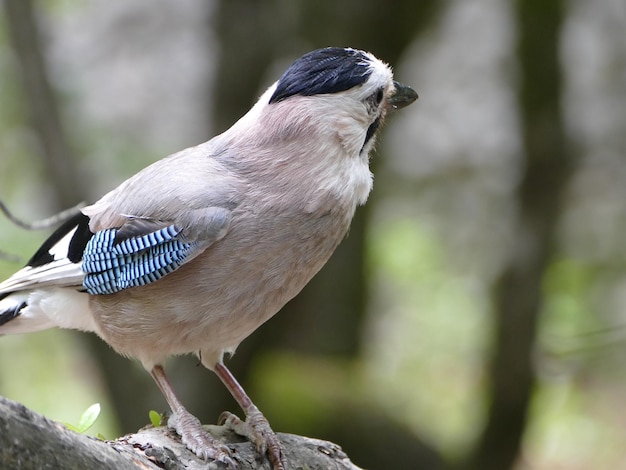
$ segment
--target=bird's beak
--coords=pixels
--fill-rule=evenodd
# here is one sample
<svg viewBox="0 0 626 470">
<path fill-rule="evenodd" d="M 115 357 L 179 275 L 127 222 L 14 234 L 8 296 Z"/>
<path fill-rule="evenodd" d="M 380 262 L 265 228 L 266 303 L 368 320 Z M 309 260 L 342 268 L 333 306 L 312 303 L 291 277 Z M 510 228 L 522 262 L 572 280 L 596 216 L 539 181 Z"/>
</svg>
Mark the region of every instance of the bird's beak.
<svg viewBox="0 0 626 470">
<path fill-rule="evenodd" d="M 393 109 L 400 109 L 405 107 L 411 104 L 418 99 L 418 95 L 413 89 L 408 86 L 398 82 L 394 80 L 394 84 L 395 90 L 393 94 L 387 99 L 389 103 Z"/>
</svg>

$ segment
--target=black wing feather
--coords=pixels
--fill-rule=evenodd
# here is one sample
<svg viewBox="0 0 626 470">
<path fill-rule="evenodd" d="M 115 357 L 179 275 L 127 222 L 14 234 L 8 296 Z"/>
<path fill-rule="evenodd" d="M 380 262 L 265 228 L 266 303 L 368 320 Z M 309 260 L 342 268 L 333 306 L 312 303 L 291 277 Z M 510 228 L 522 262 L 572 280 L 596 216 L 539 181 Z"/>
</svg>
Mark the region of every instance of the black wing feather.
<svg viewBox="0 0 626 470">
<path fill-rule="evenodd" d="M 78 262 L 82 257 L 82 253 L 88 241 L 93 235 L 89 229 L 89 217 L 80 212 L 64 223 L 52 233 L 52 234 L 41 246 L 30 259 L 26 265 L 30 267 L 38 267 L 54 261 L 54 257 L 50 251 L 58 242 L 70 232 L 76 228 L 76 232 L 70 243 L 68 257 L 74 263 Z"/>
</svg>

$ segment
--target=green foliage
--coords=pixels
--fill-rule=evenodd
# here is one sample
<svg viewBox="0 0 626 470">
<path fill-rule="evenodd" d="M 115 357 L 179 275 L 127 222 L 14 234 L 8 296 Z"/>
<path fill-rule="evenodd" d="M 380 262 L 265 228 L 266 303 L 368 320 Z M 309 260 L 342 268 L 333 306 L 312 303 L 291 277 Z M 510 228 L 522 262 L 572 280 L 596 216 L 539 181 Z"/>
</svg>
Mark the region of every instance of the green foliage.
<svg viewBox="0 0 626 470">
<path fill-rule="evenodd" d="M 584 348 L 584 344 L 589 337 L 588 333 L 601 329 L 597 316 L 591 315 L 590 296 L 590 289 L 594 282 L 594 274 L 581 263 L 573 259 L 562 258 L 553 261 L 547 271 L 544 281 L 545 306 L 540 325 L 539 345 L 548 360 L 568 361 L 573 358 L 572 354 L 578 349 Z"/>
<path fill-rule="evenodd" d="M 69 429 L 75 432 L 82 434 L 89 430 L 93 426 L 101 412 L 101 407 L 99 403 L 95 403 L 88 407 L 82 414 L 79 420 L 77 425 L 73 425 L 66 422 L 61 423 Z"/>
<path fill-rule="evenodd" d="M 67 417 L 80 416 L 95 400 L 102 404 L 102 411 L 94 425 L 89 431 L 90 435 L 116 436 L 120 433 L 106 393 L 102 388 L 102 383 L 97 369 L 87 353 L 82 338 L 83 333 L 77 333 L 61 330 L 49 330 L 27 335 L 8 335 L 0 338 L 0 395 L 19 402 L 52 420 L 60 422 L 67 421 Z M 78 423 L 72 422 L 75 428 L 79 427 Z"/>
<path fill-rule="evenodd" d="M 368 388 L 377 395 L 381 406 L 400 421 L 415 427 L 428 442 L 436 442 L 449 459 L 460 456 L 470 447 L 485 408 L 482 358 L 486 352 L 491 328 L 490 307 L 485 301 L 484 293 L 472 275 L 460 272 L 448 257 L 443 240 L 427 227 L 412 219 L 397 217 L 378 224 L 370 235 L 367 247 L 367 257 L 375 277 L 370 305 L 371 318 L 365 352 L 368 372 Z"/>
<path fill-rule="evenodd" d="M 162 425 L 163 417 L 163 415 L 154 410 L 150 410 L 149 413 L 149 418 L 151 423 L 153 427 L 158 427 Z"/>
<path fill-rule="evenodd" d="M 338 412 L 344 405 L 361 399 L 362 383 L 357 380 L 353 387 L 354 365 L 336 359 L 276 352 L 255 359 L 254 375 L 252 380 L 255 385 L 254 396 L 257 403 L 272 420 L 275 427 L 299 434 L 321 434 L 329 421 L 335 419 Z"/>
</svg>

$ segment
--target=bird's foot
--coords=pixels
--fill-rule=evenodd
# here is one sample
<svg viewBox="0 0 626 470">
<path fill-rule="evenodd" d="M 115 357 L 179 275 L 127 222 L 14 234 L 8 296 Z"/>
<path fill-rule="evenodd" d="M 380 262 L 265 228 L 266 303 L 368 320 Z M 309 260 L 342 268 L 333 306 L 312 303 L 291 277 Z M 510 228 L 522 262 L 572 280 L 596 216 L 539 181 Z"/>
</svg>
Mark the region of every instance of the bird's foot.
<svg viewBox="0 0 626 470">
<path fill-rule="evenodd" d="M 227 468 L 234 469 L 237 467 L 228 447 L 210 435 L 203 429 L 199 420 L 189 413 L 176 413 L 172 414 L 168 421 L 168 427 L 175 430 L 187 448 L 199 457 L 206 460 L 210 459 L 225 464 Z"/>
<path fill-rule="evenodd" d="M 268 421 L 259 410 L 255 408 L 247 413 L 246 421 L 242 421 L 239 417 L 229 412 L 223 412 L 219 418 L 219 422 L 238 434 L 245 437 L 254 444 L 261 455 L 267 455 L 272 465 L 274 470 L 287 470 L 286 461 L 281 444 L 278 438 L 271 428 Z"/>
</svg>

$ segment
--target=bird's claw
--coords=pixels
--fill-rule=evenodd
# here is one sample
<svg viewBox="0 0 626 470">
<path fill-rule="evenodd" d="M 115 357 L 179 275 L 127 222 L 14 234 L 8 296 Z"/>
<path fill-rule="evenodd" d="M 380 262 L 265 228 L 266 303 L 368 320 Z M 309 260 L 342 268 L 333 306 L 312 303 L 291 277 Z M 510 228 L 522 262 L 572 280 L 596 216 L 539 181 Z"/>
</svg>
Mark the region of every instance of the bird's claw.
<svg viewBox="0 0 626 470">
<path fill-rule="evenodd" d="M 199 420 L 192 415 L 188 413 L 183 415 L 173 414 L 168 421 L 168 427 L 175 430 L 187 448 L 200 458 L 206 460 L 210 459 L 224 464 L 230 469 L 234 469 L 238 467 L 231 456 L 230 451 L 223 443 L 213 437 L 204 430 Z"/>
<path fill-rule="evenodd" d="M 278 438 L 271 428 L 268 421 L 258 409 L 256 409 L 248 413 L 245 421 L 243 421 L 237 416 L 229 412 L 224 412 L 220 415 L 219 422 L 237 434 L 245 437 L 255 445 L 259 454 L 268 456 L 274 470 L 287 470 L 287 465 L 282 446 Z"/>
</svg>

